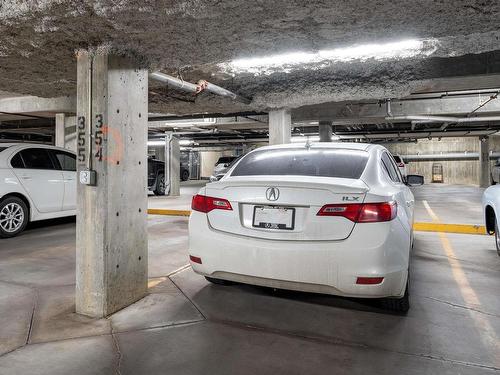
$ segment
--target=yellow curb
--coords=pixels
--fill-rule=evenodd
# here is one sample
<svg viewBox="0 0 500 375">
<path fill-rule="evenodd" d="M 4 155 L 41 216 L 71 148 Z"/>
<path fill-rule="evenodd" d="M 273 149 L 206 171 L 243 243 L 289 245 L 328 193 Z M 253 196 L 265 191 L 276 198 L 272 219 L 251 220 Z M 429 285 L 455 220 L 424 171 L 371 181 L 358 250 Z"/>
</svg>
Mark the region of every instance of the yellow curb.
<svg viewBox="0 0 500 375">
<path fill-rule="evenodd" d="M 416 222 L 413 227 L 415 231 L 438 232 L 454 233 L 465 234 L 471 234 L 484 235 L 486 234 L 486 230 L 485 226 L 479 225 L 453 224 L 436 223 L 420 222 Z"/>
<path fill-rule="evenodd" d="M 189 210 L 184 210 L 164 209 L 148 209 L 148 214 L 153 215 L 157 215 L 178 216 L 190 216 L 191 211 Z"/>
<path fill-rule="evenodd" d="M 434 223 L 426 222 L 416 222 L 413 227 L 415 231 L 436 232 L 458 233 L 461 234 L 471 234 L 484 235 L 486 234 L 486 230 L 485 226 L 479 225 L 455 224 Z M 158 209 L 148 209 L 148 214 L 155 215 L 178 216 L 190 216 L 191 210 Z"/>
</svg>

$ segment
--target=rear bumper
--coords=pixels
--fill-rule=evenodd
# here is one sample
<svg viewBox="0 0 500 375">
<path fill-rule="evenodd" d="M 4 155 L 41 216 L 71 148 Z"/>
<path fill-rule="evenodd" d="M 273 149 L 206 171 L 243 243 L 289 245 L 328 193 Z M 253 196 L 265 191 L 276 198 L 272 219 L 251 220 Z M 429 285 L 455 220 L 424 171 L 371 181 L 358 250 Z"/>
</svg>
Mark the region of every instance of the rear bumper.
<svg viewBox="0 0 500 375">
<path fill-rule="evenodd" d="M 217 278 L 270 287 L 345 296 L 372 298 L 387 297 L 399 297 L 403 295 L 406 283 L 410 244 L 410 237 L 397 219 L 386 223 L 357 224 L 349 237 L 341 241 L 282 241 L 254 238 L 230 234 L 212 229 L 209 225 L 205 214 L 193 211 L 190 218 L 189 243 L 190 255 L 202 258 L 202 264 L 191 263 L 193 269 L 196 273 Z M 357 277 L 384 277 L 383 283 L 375 285 L 356 285 Z"/>
</svg>

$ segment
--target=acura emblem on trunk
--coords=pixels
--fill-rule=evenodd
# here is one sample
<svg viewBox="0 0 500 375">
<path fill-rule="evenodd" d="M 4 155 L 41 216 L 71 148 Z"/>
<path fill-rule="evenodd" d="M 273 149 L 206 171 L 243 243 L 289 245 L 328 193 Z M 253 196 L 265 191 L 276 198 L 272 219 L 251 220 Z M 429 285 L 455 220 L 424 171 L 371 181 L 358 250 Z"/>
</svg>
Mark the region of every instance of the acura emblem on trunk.
<svg viewBox="0 0 500 375">
<path fill-rule="evenodd" d="M 271 201 L 275 201 L 279 199 L 279 197 L 280 193 L 278 188 L 274 187 L 271 187 L 266 190 L 266 196 L 267 200 Z"/>
</svg>

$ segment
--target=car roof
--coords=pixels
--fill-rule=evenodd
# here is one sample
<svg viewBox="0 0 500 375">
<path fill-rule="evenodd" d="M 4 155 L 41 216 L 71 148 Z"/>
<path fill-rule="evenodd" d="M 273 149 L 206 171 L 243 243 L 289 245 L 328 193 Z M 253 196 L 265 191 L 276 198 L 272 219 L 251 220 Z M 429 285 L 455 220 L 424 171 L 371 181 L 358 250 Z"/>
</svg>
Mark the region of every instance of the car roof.
<svg viewBox="0 0 500 375">
<path fill-rule="evenodd" d="M 0 152 L 0 168 L 8 167 L 8 161 L 15 153 L 24 149 L 31 148 L 44 148 L 63 151 L 75 154 L 75 152 L 71 150 L 58 147 L 51 145 L 35 143 L 25 143 L 19 142 L 13 143 L 15 142 L 7 143 L 8 142 L 2 143 L 0 141 L 0 147 L 7 147 L 7 149 Z"/>
<path fill-rule="evenodd" d="M 373 148 L 383 148 L 383 146 L 372 144 L 367 143 L 347 142 L 312 142 L 310 143 L 293 143 L 267 146 L 261 147 L 255 150 L 262 150 L 285 149 L 293 149 L 305 147 L 316 148 L 341 149 L 358 150 L 367 151 Z"/>
<path fill-rule="evenodd" d="M 4 143 L 0 142 L 0 147 L 4 147 L 29 148 L 35 147 L 42 148 L 46 148 L 60 150 L 75 153 L 71 150 L 52 145 L 40 143 L 30 143 L 16 142 Z"/>
</svg>

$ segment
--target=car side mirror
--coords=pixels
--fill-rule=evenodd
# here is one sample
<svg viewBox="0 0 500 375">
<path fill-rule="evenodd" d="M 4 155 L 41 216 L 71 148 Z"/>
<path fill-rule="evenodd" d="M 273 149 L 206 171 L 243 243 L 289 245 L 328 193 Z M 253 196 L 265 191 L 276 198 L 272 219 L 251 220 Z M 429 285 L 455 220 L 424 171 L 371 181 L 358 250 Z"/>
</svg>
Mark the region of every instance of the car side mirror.
<svg viewBox="0 0 500 375">
<path fill-rule="evenodd" d="M 209 180 L 210 182 L 214 182 L 218 181 L 217 177 L 215 176 L 210 176 Z"/>
<path fill-rule="evenodd" d="M 407 185 L 410 186 L 420 186 L 424 184 L 424 177 L 420 175 L 407 175 L 406 182 Z"/>
</svg>

